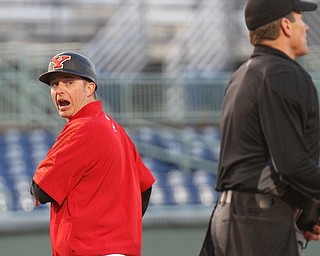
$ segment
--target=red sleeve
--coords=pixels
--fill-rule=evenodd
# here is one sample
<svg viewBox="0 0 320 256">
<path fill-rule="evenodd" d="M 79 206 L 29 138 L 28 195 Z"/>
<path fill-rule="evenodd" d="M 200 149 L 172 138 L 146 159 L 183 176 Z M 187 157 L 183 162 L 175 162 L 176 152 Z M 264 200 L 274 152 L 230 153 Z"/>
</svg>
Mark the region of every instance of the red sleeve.
<svg viewBox="0 0 320 256">
<path fill-rule="evenodd" d="M 142 161 L 140 156 L 139 156 L 137 161 L 140 166 L 139 176 L 140 180 L 140 184 L 141 192 L 143 192 L 152 186 L 155 181 L 155 179 L 152 174 L 151 172 L 145 165 Z"/>
<path fill-rule="evenodd" d="M 155 181 L 155 179 L 150 170 L 146 167 L 141 158 L 141 157 L 136 149 L 136 148 L 132 141 L 129 139 L 133 148 L 133 149 L 135 156 L 136 165 L 138 170 L 140 185 L 141 192 L 143 192 L 152 186 Z"/>
<path fill-rule="evenodd" d="M 38 184 L 40 188 L 53 198 L 58 204 L 62 204 L 65 198 L 72 189 L 73 189 L 84 174 L 86 169 L 86 154 L 89 153 L 84 151 L 84 146 L 87 136 L 85 128 L 80 131 L 81 126 L 84 124 L 84 121 L 77 121 L 66 125 L 65 129 L 62 132 L 53 146 L 48 153 L 46 157 L 39 165 L 33 178 L 34 182 Z"/>
</svg>

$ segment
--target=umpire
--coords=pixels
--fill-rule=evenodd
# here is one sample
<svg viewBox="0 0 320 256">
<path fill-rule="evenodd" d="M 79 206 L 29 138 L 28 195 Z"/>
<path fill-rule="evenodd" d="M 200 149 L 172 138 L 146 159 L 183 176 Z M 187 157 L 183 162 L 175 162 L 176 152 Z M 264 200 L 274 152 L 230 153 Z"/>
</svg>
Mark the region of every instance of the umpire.
<svg viewBox="0 0 320 256">
<path fill-rule="evenodd" d="M 320 199 L 319 138 L 319 108 L 317 91 L 309 74 L 296 62 L 297 58 L 308 53 L 307 40 L 308 25 L 303 20 L 304 12 L 317 10 L 317 5 L 311 2 L 295 0 L 248 0 L 245 9 L 245 20 L 254 50 L 251 56 L 233 75 L 226 89 L 222 112 L 221 125 L 222 136 L 220 158 L 216 188 L 221 194 L 209 226 L 207 236 L 200 255 L 231 256 L 301 256 L 305 240 L 319 240 L 320 227 L 317 223 L 317 205 L 312 199 Z"/>
</svg>

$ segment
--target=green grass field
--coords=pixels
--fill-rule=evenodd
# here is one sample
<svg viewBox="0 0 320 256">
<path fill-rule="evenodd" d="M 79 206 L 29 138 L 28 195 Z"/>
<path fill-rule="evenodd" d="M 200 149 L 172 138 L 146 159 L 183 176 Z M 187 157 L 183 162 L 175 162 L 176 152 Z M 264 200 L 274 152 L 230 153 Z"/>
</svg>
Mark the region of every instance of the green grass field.
<svg viewBox="0 0 320 256">
<path fill-rule="evenodd" d="M 153 229 L 149 228 L 144 230 L 143 241 L 143 256 L 198 256 L 199 252 L 205 232 L 206 227 L 200 227 L 198 228 L 159 228 Z M 51 256 L 51 250 L 49 234 L 45 232 L 40 233 L 36 233 L 4 236 L 0 236 L 0 256 L 16 256 L 20 255 L 27 256 Z M 304 256 L 316 256 L 320 255 L 320 242 L 310 242 Z"/>
</svg>

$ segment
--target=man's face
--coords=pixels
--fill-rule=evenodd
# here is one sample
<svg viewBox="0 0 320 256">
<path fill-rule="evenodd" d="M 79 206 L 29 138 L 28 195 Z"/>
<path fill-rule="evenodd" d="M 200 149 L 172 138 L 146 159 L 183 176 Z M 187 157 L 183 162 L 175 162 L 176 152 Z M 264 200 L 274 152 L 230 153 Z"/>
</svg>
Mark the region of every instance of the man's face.
<svg viewBox="0 0 320 256">
<path fill-rule="evenodd" d="M 88 88 L 88 86 L 90 83 L 79 76 L 70 74 L 58 73 L 54 73 L 50 78 L 51 95 L 53 102 L 57 109 L 60 116 L 67 119 L 67 122 L 83 107 L 90 102 L 90 95 L 93 95 Z"/>
<path fill-rule="evenodd" d="M 293 31 L 290 43 L 291 44 L 291 48 L 296 57 L 302 56 L 308 53 L 307 38 L 307 32 L 309 29 L 308 25 L 303 21 L 303 13 L 294 13 L 295 18 L 295 22 L 292 22 L 293 30 Z"/>
</svg>

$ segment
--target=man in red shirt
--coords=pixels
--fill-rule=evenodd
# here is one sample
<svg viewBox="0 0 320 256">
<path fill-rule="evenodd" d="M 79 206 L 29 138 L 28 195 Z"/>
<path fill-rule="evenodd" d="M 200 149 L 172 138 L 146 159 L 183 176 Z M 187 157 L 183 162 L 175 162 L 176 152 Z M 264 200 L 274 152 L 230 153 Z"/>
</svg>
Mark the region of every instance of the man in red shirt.
<svg viewBox="0 0 320 256">
<path fill-rule="evenodd" d="M 31 188 L 31 193 L 36 201 L 42 203 L 51 202 L 50 231 L 53 256 L 86 255 L 114 255 L 137 256 L 141 255 L 142 229 L 142 217 L 146 210 L 149 202 L 154 177 L 144 164 L 134 145 L 122 127 L 102 110 L 102 103 L 96 99 L 96 74 L 94 66 L 90 60 L 83 55 L 73 52 L 64 52 L 52 57 L 47 71 L 39 77 L 40 81 L 50 86 L 52 99 L 61 117 L 65 118 L 67 122 L 61 133 L 43 161 L 39 165 L 34 175 Z"/>
</svg>

